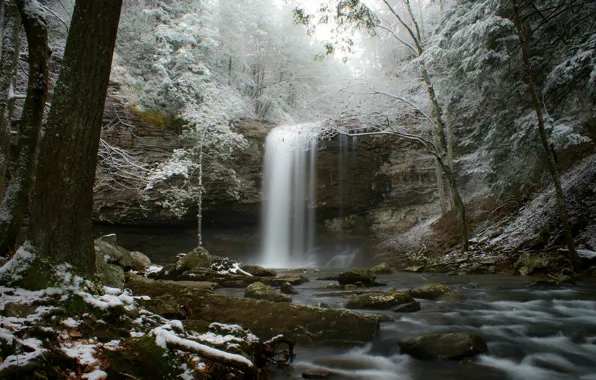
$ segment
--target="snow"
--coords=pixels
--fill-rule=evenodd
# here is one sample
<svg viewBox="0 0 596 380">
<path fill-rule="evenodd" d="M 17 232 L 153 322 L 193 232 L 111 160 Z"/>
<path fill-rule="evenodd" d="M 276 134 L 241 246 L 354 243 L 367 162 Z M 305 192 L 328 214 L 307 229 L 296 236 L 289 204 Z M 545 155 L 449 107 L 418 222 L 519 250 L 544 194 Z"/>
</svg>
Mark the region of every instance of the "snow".
<svg viewBox="0 0 596 380">
<path fill-rule="evenodd" d="M 163 267 L 158 265 L 150 265 L 145 271 L 145 275 L 146 277 L 152 274 L 160 272 Z"/>
<path fill-rule="evenodd" d="M 5 265 L 0 268 L 0 280 L 3 282 L 9 282 L 19 280 L 22 278 L 21 273 L 28 269 L 30 265 L 33 261 L 35 259 L 35 255 L 31 252 L 32 248 L 29 242 L 25 242 L 17 251 L 9 261 Z"/>
<path fill-rule="evenodd" d="M 582 249 L 578 249 L 577 252 L 579 256 L 585 258 L 589 259 L 593 259 L 596 258 L 596 252 L 594 251 Z"/>
<path fill-rule="evenodd" d="M 0 371 L 1 371 L 12 366 L 19 366 L 21 367 L 25 365 L 42 354 L 42 353 L 47 350 L 43 349 L 38 350 L 17 355 L 11 355 L 5 358 L 3 362 L 0 365 Z"/>
<path fill-rule="evenodd" d="M 74 328 L 78 326 L 81 322 L 80 321 L 76 321 L 72 318 L 70 317 L 66 319 L 62 321 L 61 320 L 61 324 L 67 327 Z"/>
<path fill-rule="evenodd" d="M 94 371 L 87 373 L 82 376 L 82 379 L 91 380 L 102 380 L 107 378 L 107 373 L 101 370 L 97 369 L 94 370 Z"/>
<path fill-rule="evenodd" d="M 243 356 L 230 353 L 207 346 L 188 339 L 181 338 L 172 332 L 161 327 L 158 327 L 151 332 L 155 337 L 156 344 L 162 348 L 167 349 L 167 344 L 169 343 L 184 347 L 199 354 L 204 353 L 213 356 L 222 358 L 226 360 L 241 363 L 248 367 L 252 367 L 253 363 Z"/>
</svg>

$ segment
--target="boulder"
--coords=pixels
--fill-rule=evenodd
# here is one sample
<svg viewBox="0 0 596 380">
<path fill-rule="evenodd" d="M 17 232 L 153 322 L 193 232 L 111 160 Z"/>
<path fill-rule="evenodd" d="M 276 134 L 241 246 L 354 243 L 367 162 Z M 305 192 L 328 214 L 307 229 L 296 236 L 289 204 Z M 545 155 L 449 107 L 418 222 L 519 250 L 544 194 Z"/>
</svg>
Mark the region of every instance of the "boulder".
<svg viewBox="0 0 596 380">
<path fill-rule="evenodd" d="M 344 286 L 343 285 L 343 289 L 348 290 L 353 290 L 358 289 L 358 286 L 355 284 L 348 284 Z"/>
<path fill-rule="evenodd" d="M 376 277 L 374 273 L 370 270 L 350 270 L 339 274 L 338 279 L 339 285 L 346 285 L 350 284 L 361 283 L 365 286 L 372 286 L 376 285 L 375 279 Z"/>
<path fill-rule="evenodd" d="M 0 267 L 4 266 L 8 261 L 8 259 L 4 257 L 1 257 L 0 255 Z"/>
<path fill-rule="evenodd" d="M 283 294 L 275 289 L 271 287 L 260 282 L 255 282 L 247 287 L 245 291 L 244 297 L 262 300 L 266 300 L 274 302 L 290 302 L 293 300 L 290 296 Z"/>
<path fill-rule="evenodd" d="M 176 264 L 176 271 L 180 273 L 187 271 L 192 270 L 199 268 L 204 268 L 209 267 L 211 258 L 208 252 L 205 248 L 201 247 L 197 247 L 187 254 L 180 259 Z"/>
<path fill-rule="evenodd" d="M 281 285 L 280 290 L 281 292 L 285 294 L 298 294 L 298 293 L 289 282 L 285 282 Z"/>
<path fill-rule="evenodd" d="M 114 264 L 126 269 L 132 269 L 132 259 L 129 251 L 126 249 L 117 245 L 116 234 L 110 234 L 98 238 L 94 240 L 95 251 L 100 253 L 104 258 L 105 262 L 108 264 Z"/>
<path fill-rule="evenodd" d="M 432 300 L 461 300 L 466 298 L 464 296 L 454 291 L 447 286 L 439 283 L 430 283 L 425 285 L 411 289 L 408 292 L 412 297 L 417 298 Z"/>
<path fill-rule="evenodd" d="M 124 269 L 117 265 L 108 264 L 105 259 L 105 255 L 101 251 L 96 249 L 96 265 L 97 273 L 103 285 L 111 287 L 120 288 L 124 288 L 125 278 Z"/>
<path fill-rule="evenodd" d="M 302 373 L 302 378 L 309 379 L 327 379 L 333 376 L 334 374 L 333 372 L 322 369 L 305 369 Z"/>
<path fill-rule="evenodd" d="M 412 302 L 396 306 L 390 309 L 393 310 L 391 311 L 402 313 L 406 313 L 419 311 L 421 308 L 420 303 L 415 301 L 416 302 Z"/>
<path fill-rule="evenodd" d="M 371 268 L 371 272 L 372 272 L 375 274 L 391 274 L 394 272 L 393 271 L 390 266 L 386 263 L 381 263 Z"/>
<path fill-rule="evenodd" d="M 138 271 L 144 271 L 151 265 L 151 261 L 147 256 L 142 253 L 138 251 L 131 251 L 130 254 L 132 260 L 132 264 L 131 265 L 133 270 Z"/>
<path fill-rule="evenodd" d="M 427 360 L 437 359 L 460 360 L 464 358 L 469 357 L 489 352 L 487 346 L 483 339 L 477 333 L 433 333 L 420 336 L 403 339 L 397 342 L 401 351 L 418 359 Z"/>
<path fill-rule="evenodd" d="M 261 277 L 275 276 L 278 274 L 274 271 L 263 267 L 261 266 L 247 265 L 246 266 L 242 266 L 241 269 L 250 274 L 254 276 Z"/>
<path fill-rule="evenodd" d="M 349 309 L 362 309 L 385 310 L 390 309 L 396 306 L 409 303 L 415 302 L 413 298 L 408 294 L 397 292 L 391 292 L 389 293 L 369 293 L 352 295 L 349 297 L 345 307 Z"/>
<path fill-rule="evenodd" d="M 467 357 L 488 353 L 488 348 L 483 340 L 477 333 L 435 333 L 403 339 L 397 343 L 401 351 L 418 359 L 427 360 L 437 359 L 460 360 Z"/>
<path fill-rule="evenodd" d="M 157 281 L 131 274 L 126 286 L 132 290 L 135 296 L 148 295 L 152 299 L 139 301 L 143 307 L 150 311 L 154 308 L 153 299 L 165 294 L 173 296 L 179 305 L 184 305 L 185 313 L 194 320 L 235 324 L 250 328 L 253 333 L 264 339 L 281 334 L 300 344 L 327 343 L 345 343 L 358 344 L 371 341 L 377 337 L 379 330 L 379 316 L 367 315 L 348 310 L 330 309 L 293 304 L 286 302 L 273 302 L 248 298 L 237 298 L 212 294 L 208 286 L 195 287 L 191 282 Z"/>
</svg>

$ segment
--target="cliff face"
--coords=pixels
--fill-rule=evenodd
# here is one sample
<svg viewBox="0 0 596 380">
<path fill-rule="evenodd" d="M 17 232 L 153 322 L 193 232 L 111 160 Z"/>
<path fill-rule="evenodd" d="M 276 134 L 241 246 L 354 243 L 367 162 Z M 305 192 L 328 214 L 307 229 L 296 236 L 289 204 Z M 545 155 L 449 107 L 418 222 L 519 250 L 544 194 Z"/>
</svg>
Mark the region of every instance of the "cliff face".
<svg viewBox="0 0 596 380">
<path fill-rule="evenodd" d="M 379 232 L 407 229 L 421 219 L 438 212 L 433 161 L 413 144 L 386 137 L 361 137 L 357 140 L 349 140 L 340 157 L 339 140 L 335 139 L 324 144 L 318 153 L 317 164 L 317 215 L 319 225 L 332 235 L 340 232 L 360 235 Z M 204 202 L 204 227 L 225 229 L 244 228 L 258 228 L 261 208 L 261 187 L 265 138 L 272 125 L 250 120 L 240 120 L 235 123 L 238 132 L 243 134 L 249 143 L 249 147 L 236 155 L 233 166 L 241 183 L 238 200 L 230 197 L 223 186 L 216 183 L 207 184 Z M 155 164 L 168 159 L 173 150 L 182 146 L 175 121 L 165 119 L 160 122 L 125 107 L 119 100 L 117 91 L 113 90 L 109 96 L 105 111 L 102 137 L 108 144 L 126 149 L 138 164 Z M 192 224 L 196 219 L 194 210 L 180 220 L 156 203 L 159 199 L 157 193 L 146 194 L 138 184 L 118 185 L 99 170 L 95 195 L 95 221 L 118 224 L 137 225 L 171 224 L 176 225 Z"/>
</svg>

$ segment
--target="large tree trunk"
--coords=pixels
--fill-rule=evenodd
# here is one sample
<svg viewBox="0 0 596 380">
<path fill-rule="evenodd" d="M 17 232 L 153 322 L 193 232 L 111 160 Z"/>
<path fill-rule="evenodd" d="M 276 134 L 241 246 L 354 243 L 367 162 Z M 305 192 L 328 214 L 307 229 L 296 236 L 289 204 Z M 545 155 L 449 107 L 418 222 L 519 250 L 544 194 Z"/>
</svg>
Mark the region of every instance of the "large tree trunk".
<svg viewBox="0 0 596 380">
<path fill-rule="evenodd" d="M 545 128 L 542 107 L 533 77 L 532 72 L 525 30 L 521 20 L 519 7 L 516 1 L 512 0 L 514 21 L 519 39 L 523 62 L 526 73 L 526 81 L 536 115 L 540 139 L 545 152 L 545 163 L 553 181 L 558 210 L 560 215 L 566 244 L 568 248 L 568 256 L 573 268 L 577 270 L 581 267 L 582 261 L 576 250 L 569 222 L 568 213 L 557 167 L 554 151 L 550 148 Z"/>
<path fill-rule="evenodd" d="M 11 120 L 10 113 L 10 92 L 14 77 L 16 76 L 17 63 L 19 58 L 21 21 L 20 14 L 14 0 L 8 0 L 1 6 L 4 11 L 3 16 L 0 20 L 2 24 L 2 30 L 0 62 L 0 205 L 4 197 L 5 182 L 7 166 L 9 158 L 10 124 Z"/>
<path fill-rule="evenodd" d="M 462 251 L 466 252 L 469 246 L 468 237 L 468 232 L 465 206 L 459 192 L 456 176 L 449 166 L 442 159 L 438 159 L 439 162 L 442 168 L 448 183 L 450 191 L 452 195 L 454 206 L 456 213 L 462 247 Z"/>
<path fill-rule="evenodd" d="M 31 0 L 15 0 L 22 19 L 28 42 L 28 57 L 29 69 L 27 93 L 24 105 L 18 141 L 18 154 L 15 169 L 0 210 L 0 252 L 4 253 L 13 248 L 15 244 L 28 209 L 31 191 L 34 183 L 36 162 L 42 119 L 48 88 L 48 72 L 47 63 L 49 55 L 47 28 L 44 18 L 37 8 L 31 4 Z"/>
<path fill-rule="evenodd" d="M 458 225 L 462 244 L 462 251 L 468 251 L 468 234 L 465 205 L 461 197 L 456 177 L 452 151 L 453 145 L 451 140 L 448 136 L 448 131 L 442 116 L 442 109 L 437 98 L 434 87 L 423 61 L 421 67 L 422 76 L 426 86 L 436 125 L 436 134 L 438 142 L 438 154 L 442 156 L 446 156 L 446 161 L 442 158 L 437 158 L 437 163 L 440 165 L 448 183 L 451 197 L 451 202 L 457 214 Z M 438 181 L 438 185 L 442 185 L 442 181 Z M 436 179 L 439 179 L 439 174 Z"/>
<path fill-rule="evenodd" d="M 41 258 L 53 263 L 69 262 L 80 275 L 92 275 L 95 271 L 95 259 L 92 229 L 93 188 L 101 125 L 120 13 L 123 0 L 105 0 L 99 1 L 77 0 L 75 6 L 65 50 L 63 64 L 53 98 L 53 102 L 40 152 L 39 167 L 31 209 L 31 221 L 28 237 Z"/>
</svg>

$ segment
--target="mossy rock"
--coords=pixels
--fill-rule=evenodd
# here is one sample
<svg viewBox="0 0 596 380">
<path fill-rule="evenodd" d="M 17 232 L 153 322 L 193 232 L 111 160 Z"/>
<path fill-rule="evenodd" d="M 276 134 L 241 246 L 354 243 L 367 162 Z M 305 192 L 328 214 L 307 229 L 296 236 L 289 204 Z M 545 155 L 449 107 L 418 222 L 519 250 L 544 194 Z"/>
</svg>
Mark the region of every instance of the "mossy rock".
<svg viewBox="0 0 596 380">
<path fill-rule="evenodd" d="M 438 283 L 430 283 L 425 285 L 411 289 L 408 292 L 409 295 L 415 298 L 425 299 L 432 300 L 462 300 L 466 298 L 464 296 L 454 291 L 446 285 Z"/>
<path fill-rule="evenodd" d="M 529 252 L 524 252 L 526 253 L 521 254 L 518 259 L 514 265 L 514 268 L 523 276 L 530 275 L 539 272 L 543 272 L 548 269 L 551 263 L 547 258 L 541 257 L 534 254 L 530 254 Z"/>
<path fill-rule="evenodd" d="M 386 263 L 381 263 L 371 268 L 371 272 L 372 272 L 375 274 L 392 274 L 393 272 L 392 268 Z"/>
<path fill-rule="evenodd" d="M 396 306 L 414 302 L 416 301 L 408 294 L 397 292 L 389 292 L 387 293 L 374 293 L 356 294 L 349 297 L 345 307 L 349 309 L 362 309 L 385 310 L 390 309 Z"/>
<path fill-rule="evenodd" d="M 133 261 L 129 251 L 126 249 L 117 245 L 116 234 L 110 234 L 98 238 L 94 240 L 94 246 L 96 253 L 102 256 L 107 264 L 112 264 L 117 265 L 127 270 L 132 268 Z"/>
<path fill-rule="evenodd" d="M 211 260 L 209 253 L 205 248 L 201 247 L 197 247 L 187 254 L 180 259 L 176 264 L 176 271 L 180 272 L 180 273 L 198 268 L 205 268 L 209 267 Z"/>
<path fill-rule="evenodd" d="M 440 359 L 457 360 L 489 352 L 487 346 L 483 339 L 477 333 L 433 333 L 420 336 L 403 339 L 397 343 L 403 353 L 408 354 L 418 359 L 427 360 Z"/>
<path fill-rule="evenodd" d="M 370 270 L 362 269 L 354 269 L 341 273 L 338 277 L 338 281 L 340 285 L 344 285 L 360 283 L 366 286 L 373 286 L 377 284 L 375 281 L 376 277 L 374 273 Z"/>
<path fill-rule="evenodd" d="M 151 261 L 148 256 L 138 251 L 131 251 L 130 254 L 132 260 L 132 264 L 131 265 L 133 270 L 138 271 L 145 271 L 150 265 L 151 267 Z"/>
<path fill-rule="evenodd" d="M 179 303 L 188 306 L 189 315 L 195 320 L 235 324 L 248 328 L 255 334 L 263 339 L 268 339 L 279 334 L 284 334 L 287 338 L 300 343 L 360 343 L 372 341 L 379 333 L 379 320 L 378 316 L 366 315 L 348 310 L 326 309 L 293 304 L 286 302 L 278 302 L 214 295 L 209 291 L 193 288 L 190 283 L 183 283 L 171 281 L 155 281 L 131 274 L 126 285 L 132 290 L 134 295 L 148 295 L 152 297 L 158 297 L 165 294 L 171 294 Z M 152 306 L 150 301 L 140 301 L 145 308 L 151 311 Z"/>
<path fill-rule="evenodd" d="M 260 282 L 255 282 L 247 287 L 245 291 L 244 297 L 262 300 L 266 300 L 274 302 L 291 302 L 292 298 L 288 295 L 284 294 L 273 288 Z"/>
<path fill-rule="evenodd" d="M 261 277 L 277 276 L 277 274 L 275 271 L 259 266 L 251 265 L 241 266 L 242 270 L 243 270 L 250 274 L 254 276 Z"/>
<path fill-rule="evenodd" d="M 108 375 L 108 379 L 115 378 L 123 378 L 123 373 L 138 379 L 164 379 L 175 378 L 179 373 L 179 359 L 171 355 L 164 349 L 155 344 L 155 339 L 149 335 L 140 339 L 132 339 L 123 343 L 122 345 L 124 349 L 113 351 L 106 350 L 101 353 L 109 359 L 110 365 L 105 371 Z"/>
<path fill-rule="evenodd" d="M 298 294 L 298 293 L 289 282 L 285 282 L 281 285 L 280 290 L 281 292 L 285 294 Z"/>
<path fill-rule="evenodd" d="M 97 274 L 103 284 L 107 286 L 118 288 L 123 288 L 124 286 L 125 278 L 124 269 L 117 265 L 108 264 L 105 260 L 105 258 L 101 250 L 96 249 L 95 253 L 96 255 L 96 262 Z"/>
</svg>

